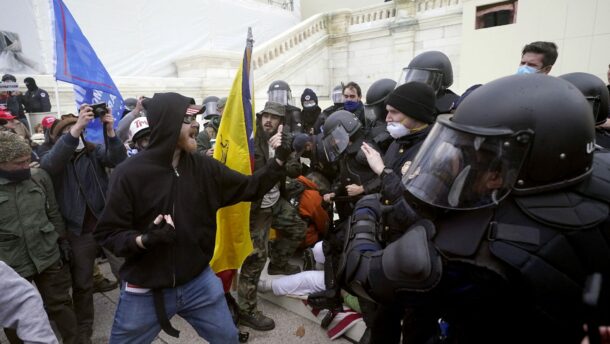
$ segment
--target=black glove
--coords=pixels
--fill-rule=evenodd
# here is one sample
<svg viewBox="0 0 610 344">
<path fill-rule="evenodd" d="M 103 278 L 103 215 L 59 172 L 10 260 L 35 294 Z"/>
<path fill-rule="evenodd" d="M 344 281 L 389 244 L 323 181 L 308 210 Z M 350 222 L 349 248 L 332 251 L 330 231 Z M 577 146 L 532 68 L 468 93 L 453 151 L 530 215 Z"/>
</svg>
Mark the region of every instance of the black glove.
<svg viewBox="0 0 610 344">
<path fill-rule="evenodd" d="M 293 151 L 292 146 L 292 142 L 293 138 L 292 135 L 282 132 L 281 135 L 281 141 L 282 141 L 280 146 L 276 148 L 275 153 L 275 157 L 279 160 L 283 162 L 286 162 Z"/>
<path fill-rule="evenodd" d="M 68 264 L 72 261 L 73 255 L 72 249 L 70 244 L 68 240 L 60 238 L 58 241 L 58 244 L 60 253 L 60 257 L 62 261 L 64 264 Z"/>
<path fill-rule="evenodd" d="M 176 238 L 176 229 L 164 220 L 162 222 L 157 225 L 153 223 L 149 228 L 147 232 L 142 235 L 141 240 L 144 247 L 148 249 L 161 244 L 171 244 L 175 242 Z"/>
<path fill-rule="evenodd" d="M 287 176 L 291 178 L 298 178 L 302 173 L 302 165 L 300 161 L 300 159 L 290 159 L 287 161 L 283 160 L 281 160 L 285 162 L 285 168 Z"/>
</svg>

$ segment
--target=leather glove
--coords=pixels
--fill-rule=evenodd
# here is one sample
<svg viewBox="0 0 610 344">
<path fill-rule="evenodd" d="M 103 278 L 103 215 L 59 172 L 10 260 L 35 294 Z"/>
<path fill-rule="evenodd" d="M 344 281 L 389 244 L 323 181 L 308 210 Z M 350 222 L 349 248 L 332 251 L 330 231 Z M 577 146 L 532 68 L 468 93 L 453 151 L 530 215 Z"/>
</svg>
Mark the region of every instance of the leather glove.
<svg viewBox="0 0 610 344">
<path fill-rule="evenodd" d="M 166 244 L 171 244 L 175 242 L 177 234 L 175 228 L 164 220 L 157 225 L 153 223 L 149 226 L 149 230 L 141 236 L 142 245 L 146 248 L 149 249 L 156 246 Z"/>
<path fill-rule="evenodd" d="M 292 146 L 293 137 L 290 134 L 283 132 L 281 134 L 281 145 L 275 149 L 275 157 L 279 160 L 283 162 L 286 162 L 293 151 Z"/>
<path fill-rule="evenodd" d="M 60 238 L 58 241 L 58 244 L 60 253 L 60 257 L 63 263 L 66 264 L 70 264 L 72 260 L 73 256 L 73 252 L 70 244 L 68 240 Z"/>
</svg>

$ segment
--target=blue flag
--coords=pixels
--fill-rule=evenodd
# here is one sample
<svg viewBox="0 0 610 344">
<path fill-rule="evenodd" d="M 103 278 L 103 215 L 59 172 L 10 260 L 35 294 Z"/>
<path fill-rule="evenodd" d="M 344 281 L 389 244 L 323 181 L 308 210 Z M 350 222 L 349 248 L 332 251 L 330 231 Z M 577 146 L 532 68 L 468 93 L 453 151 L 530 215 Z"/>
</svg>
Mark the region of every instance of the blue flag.
<svg viewBox="0 0 610 344">
<path fill-rule="evenodd" d="M 115 128 L 121 118 L 124 107 L 123 99 L 118 89 L 68 9 L 62 0 L 53 0 L 54 13 L 55 17 L 56 79 L 73 84 L 75 93 L 77 109 L 84 103 L 91 104 L 104 102 L 112 112 L 115 119 Z M 86 135 L 89 142 L 103 143 L 103 129 L 99 120 L 95 120 L 88 127 Z"/>
</svg>

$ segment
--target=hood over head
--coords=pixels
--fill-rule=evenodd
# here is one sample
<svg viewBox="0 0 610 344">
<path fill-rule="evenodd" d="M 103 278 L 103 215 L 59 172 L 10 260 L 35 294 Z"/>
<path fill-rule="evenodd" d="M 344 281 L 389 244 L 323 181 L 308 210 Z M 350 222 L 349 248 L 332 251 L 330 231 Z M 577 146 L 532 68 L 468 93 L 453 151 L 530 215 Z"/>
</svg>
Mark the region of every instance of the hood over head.
<svg viewBox="0 0 610 344">
<path fill-rule="evenodd" d="M 146 152 L 141 153 L 159 160 L 170 165 L 177 144 L 184 117 L 189 106 L 195 104 L 194 99 L 175 93 L 156 93 L 152 98 L 146 99 L 143 105 L 147 112 L 147 117 L 151 132 L 148 146 Z"/>
</svg>

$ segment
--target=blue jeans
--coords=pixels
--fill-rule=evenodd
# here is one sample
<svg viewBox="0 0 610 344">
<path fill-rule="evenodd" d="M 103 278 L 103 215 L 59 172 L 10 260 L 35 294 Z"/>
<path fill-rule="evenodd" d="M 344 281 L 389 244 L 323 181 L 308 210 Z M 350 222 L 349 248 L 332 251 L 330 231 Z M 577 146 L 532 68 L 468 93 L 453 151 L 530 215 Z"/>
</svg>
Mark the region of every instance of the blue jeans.
<svg viewBox="0 0 610 344">
<path fill-rule="evenodd" d="M 170 320 L 176 313 L 186 320 L 197 332 L 200 336 L 212 344 L 219 343 L 238 343 L 238 331 L 233 321 L 227 305 L 221 281 L 216 276 L 208 266 L 201 274 L 191 281 L 181 286 L 165 289 L 163 291 L 167 316 Z M 126 291 L 123 284 L 116 312 L 109 342 L 110 344 L 121 343 L 151 343 L 161 330 L 156 315 L 151 291 L 142 294 Z"/>
</svg>

